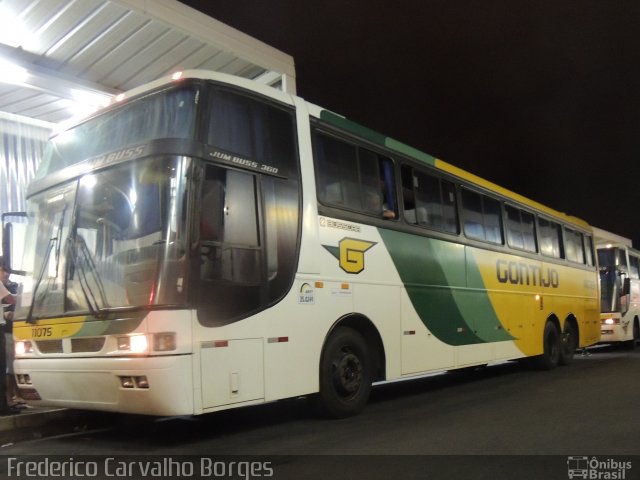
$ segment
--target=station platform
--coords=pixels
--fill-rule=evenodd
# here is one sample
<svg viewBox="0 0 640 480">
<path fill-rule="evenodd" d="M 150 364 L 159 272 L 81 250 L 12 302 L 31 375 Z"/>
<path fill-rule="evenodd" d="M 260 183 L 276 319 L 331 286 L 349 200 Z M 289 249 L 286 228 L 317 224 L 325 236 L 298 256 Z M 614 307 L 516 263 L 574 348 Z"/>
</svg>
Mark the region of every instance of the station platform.
<svg viewBox="0 0 640 480">
<path fill-rule="evenodd" d="M 88 412 L 63 408 L 45 407 L 26 407 L 16 414 L 0 416 L 0 448 L 17 442 L 42 438 L 49 436 L 79 431 L 85 428 L 88 418 Z"/>
</svg>

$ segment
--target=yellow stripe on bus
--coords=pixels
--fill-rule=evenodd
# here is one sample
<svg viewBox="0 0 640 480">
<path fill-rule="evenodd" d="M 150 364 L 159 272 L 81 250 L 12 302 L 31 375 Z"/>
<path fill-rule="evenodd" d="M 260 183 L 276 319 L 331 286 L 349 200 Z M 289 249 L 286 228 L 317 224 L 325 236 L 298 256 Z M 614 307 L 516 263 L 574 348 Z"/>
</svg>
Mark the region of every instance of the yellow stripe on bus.
<svg viewBox="0 0 640 480">
<path fill-rule="evenodd" d="M 555 210 L 520 195 L 484 179 L 452 165 L 440 159 L 435 159 L 435 166 L 442 170 L 494 192 L 535 209 L 590 231 L 591 229 L 588 223 L 580 219 Z"/>
<path fill-rule="evenodd" d="M 74 336 L 81 330 L 87 317 L 85 316 L 73 316 L 75 317 L 54 318 L 37 320 L 36 324 L 30 324 L 23 321 L 15 322 L 13 332 L 16 339 L 21 340 L 38 340 L 59 339 Z"/>
<path fill-rule="evenodd" d="M 586 323 L 586 319 L 593 318 L 593 310 L 597 304 L 598 294 L 592 271 L 579 269 L 571 266 L 533 260 L 527 258 L 500 254 L 475 248 L 470 254 L 478 268 L 488 296 L 499 320 L 508 333 L 515 337 L 517 347 L 528 356 L 542 354 L 542 345 L 541 341 L 543 329 L 548 318 L 555 315 L 562 326 L 569 316 L 573 316 L 577 319 L 582 339 L 590 338 L 592 326 Z"/>
</svg>

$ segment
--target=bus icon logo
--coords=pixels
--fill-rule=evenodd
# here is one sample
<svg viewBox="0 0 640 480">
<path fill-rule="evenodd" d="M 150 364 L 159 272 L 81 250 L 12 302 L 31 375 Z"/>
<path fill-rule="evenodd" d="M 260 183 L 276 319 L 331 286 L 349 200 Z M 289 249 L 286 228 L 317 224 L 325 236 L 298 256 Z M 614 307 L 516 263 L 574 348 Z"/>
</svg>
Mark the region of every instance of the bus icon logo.
<svg viewBox="0 0 640 480">
<path fill-rule="evenodd" d="M 588 479 L 589 477 L 589 458 L 586 456 L 569 456 L 567 462 L 569 479 L 577 478 Z"/>
<path fill-rule="evenodd" d="M 577 478 L 593 480 L 611 480 L 615 479 L 622 480 L 626 478 L 627 471 L 632 468 L 632 461 L 623 461 L 611 458 L 601 460 L 594 456 L 590 459 L 586 456 L 569 456 L 567 460 L 568 474 L 569 479 Z"/>
</svg>

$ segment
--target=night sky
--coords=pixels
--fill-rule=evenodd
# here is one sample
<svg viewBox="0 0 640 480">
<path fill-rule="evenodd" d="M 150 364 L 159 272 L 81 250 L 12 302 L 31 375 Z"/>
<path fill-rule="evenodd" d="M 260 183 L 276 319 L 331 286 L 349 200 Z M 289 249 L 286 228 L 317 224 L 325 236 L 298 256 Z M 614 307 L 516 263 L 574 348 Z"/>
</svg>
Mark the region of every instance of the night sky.
<svg viewBox="0 0 640 480">
<path fill-rule="evenodd" d="M 358 0 L 207 0 L 182 0 L 189 5 L 294 57 L 298 96 L 551 207 L 582 218 L 593 225 L 633 239 L 635 247 L 640 247 L 640 18 L 640 1 L 598 0 L 417 0 L 389 2 Z"/>
</svg>

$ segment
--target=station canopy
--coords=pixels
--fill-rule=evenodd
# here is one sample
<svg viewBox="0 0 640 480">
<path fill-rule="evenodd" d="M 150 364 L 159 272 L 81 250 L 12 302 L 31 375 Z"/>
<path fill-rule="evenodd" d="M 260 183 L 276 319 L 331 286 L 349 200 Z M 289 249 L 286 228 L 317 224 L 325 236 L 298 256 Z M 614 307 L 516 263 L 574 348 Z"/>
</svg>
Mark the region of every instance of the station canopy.
<svg viewBox="0 0 640 480">
<path fill-rule="evenodd" d="M 112 96 L 176 71 L 196 68 L 223 72 L 255 80 L 295 94 L 295 69 L 292 57 L 269 46 L 175 0 L 0 0 L 0 116 L 22 122 L 28 119 L 43 125 L 51 125 L 87 114 L 108 102 Z"/>
</svg>

